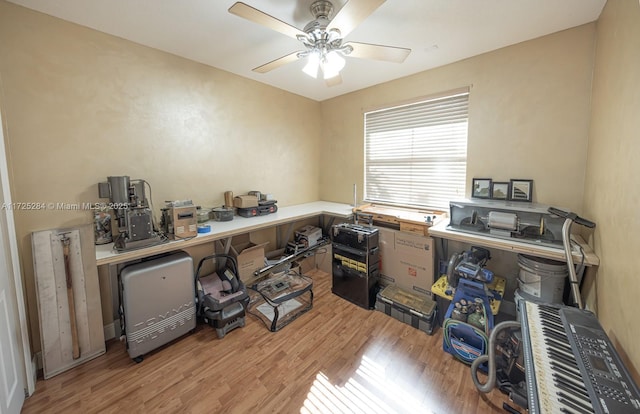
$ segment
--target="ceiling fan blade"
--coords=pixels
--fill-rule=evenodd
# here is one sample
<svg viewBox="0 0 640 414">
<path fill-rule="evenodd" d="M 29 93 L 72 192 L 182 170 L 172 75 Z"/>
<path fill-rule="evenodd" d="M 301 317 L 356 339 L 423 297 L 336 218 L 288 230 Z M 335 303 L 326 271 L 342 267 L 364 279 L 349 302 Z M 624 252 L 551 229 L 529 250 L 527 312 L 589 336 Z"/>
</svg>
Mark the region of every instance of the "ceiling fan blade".
<svg viewBox="0 0 640 414">
<path fill-rule="evenodd" d="M 342 78 L 340 74 L 337 75 L 331 78 L 325 80 L 326 85 L 330 87 L 338 85 L 342 83 Z"/>
<path fill-rule="evenodd" d="M 293 38 L 296 39 L 298 35 L 307 36 L 304 32 L 290 25 L 244 3 L 240 2 L 236 2 L 227 10 L 231 13 L 243 18 L 271 29 Z"/>
<path fill-rule="evenodd" d="M 334 29 L 339 30 L 341 37 L 345 37 L 380 6 L 386 1 L 384 0 L 349 0 L 340 10 L 327 27 L 327 31 Z"/>
<path fill-rule="evenodd" d="M 352 57 L 377 60 L 401 63 L 405 60 L 410 53 L 411 49 L 396 47 L 354 42 L 348 42 L 343 45 L 345 46 L 350 45 L 353 49 L 348 55 L 348 56 Z"/>
<path fill-rule="evenodd" d="M 274 60 L 270 62 L 260 66 L 253 69 L 252 70 L 259 73 L 265 73 L 275 69 L 284 65 L 295 61 L 299 59 L 298 54 L 300 52 L 294 52 L 292 53 Z"/>
</svg>

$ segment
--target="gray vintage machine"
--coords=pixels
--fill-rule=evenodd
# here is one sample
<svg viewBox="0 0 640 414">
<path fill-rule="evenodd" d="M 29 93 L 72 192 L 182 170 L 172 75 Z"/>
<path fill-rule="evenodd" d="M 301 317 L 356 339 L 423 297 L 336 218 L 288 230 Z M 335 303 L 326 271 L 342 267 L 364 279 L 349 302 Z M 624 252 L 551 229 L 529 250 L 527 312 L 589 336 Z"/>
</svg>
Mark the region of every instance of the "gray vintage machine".
<svg viewBox="0 0 640 414">
<path fill-rule="evenodd" d="M 145 180 L 130 180 L 130 176 L 109 176 L 106 182 L 99 183 L 99 198 L 109 198 L 110 202 L 109 207 L 114 210 L 119 235 L 115 238 L 114 246 L 117 251 L 123 251 L 141 248 L 165 242 L 168 240 L 157 232 L 154 226 L 153 214 L 145 194 Z"/>
<path fill-rule="evenodd" d="M 540 204 L 494 200 L 462 200 L 450 202 L 450 222 L 448 229 L 502 238 L 513 239 L 524 242 L 560 248 L 563 246 L 562 229 L 565 219 L 548 212 L 549 206 Z"/>
</svg>

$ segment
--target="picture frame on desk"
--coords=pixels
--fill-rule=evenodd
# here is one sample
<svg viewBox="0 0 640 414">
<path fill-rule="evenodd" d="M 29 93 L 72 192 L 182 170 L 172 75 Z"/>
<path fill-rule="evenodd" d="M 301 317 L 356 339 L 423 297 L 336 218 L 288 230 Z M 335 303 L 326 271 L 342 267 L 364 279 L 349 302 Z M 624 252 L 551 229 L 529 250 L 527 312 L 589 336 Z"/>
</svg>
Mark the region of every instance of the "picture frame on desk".
<svg viewBox="0 0 640 414">
<path fill-rule="evenodd" d="M 491 198 L 497 200 L 508 200 L 510 195 L 510 182 L 492 182 L 491 191 Z"/>
<path fill-rule="evenodd" d="M 472 194 L 471 194 L 473 198 L 478 198 L 487 199 L 491 198 L 491 189 L 492 179 L 488 178 L 473 178 L 472 181 Z"/>
<path fill-rule="evenodd" d="M 514 201 L 532 202 L 532 196 L 533 180 L 525 179 L 511 179 L 510 182 L 509 200 Z"/>
</svg>

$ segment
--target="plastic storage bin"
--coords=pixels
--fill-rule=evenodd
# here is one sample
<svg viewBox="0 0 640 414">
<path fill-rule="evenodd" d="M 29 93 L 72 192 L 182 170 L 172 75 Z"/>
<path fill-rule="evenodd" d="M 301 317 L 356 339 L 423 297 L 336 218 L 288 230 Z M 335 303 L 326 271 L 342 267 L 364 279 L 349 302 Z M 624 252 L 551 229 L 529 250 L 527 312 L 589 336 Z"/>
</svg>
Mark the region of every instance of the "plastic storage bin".
<svg viewBox="0 0 640 414">
<path fill-rule="evenodd" d="M 395 286 L 388 286 L 376 295 L 375 309 L 393 317 L 398 320 L 425 332 L 430 335 L 432 334 L 436 320 L 436 305 L 434 301 L 427 297 L 409 291 L 403 290 Z"/>
<path fill-rule="evenodd" d="M 313 307 L 313 283 L 311 278 L 292 271 L 289 271 L 265 280 L 252 287 L 253 293 L 249 307 L 251 314 L 259 318 L 273 332 L 277 331 Z"/>
</svg>

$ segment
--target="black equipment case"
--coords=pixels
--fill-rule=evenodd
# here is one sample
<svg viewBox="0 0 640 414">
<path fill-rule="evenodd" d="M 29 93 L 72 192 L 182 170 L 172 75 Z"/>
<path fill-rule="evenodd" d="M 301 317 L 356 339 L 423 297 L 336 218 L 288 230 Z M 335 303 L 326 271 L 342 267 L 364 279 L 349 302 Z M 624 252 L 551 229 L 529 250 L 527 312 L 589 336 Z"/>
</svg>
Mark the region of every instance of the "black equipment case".
<svg viewBox="0 0 640 414">
<path fill-rule="evenodd" d="M 378 229 L 370 227 L 346 223 L 342 223 L 333 226 L 331 231 L 333 256 L 332 263 L 332 292 L 337 295 L 353 303 L 366 309 L 373 308 L 375 301 L 375 291 L 377 286 L 379 274 L 379 266 Z"/>
</svg>

